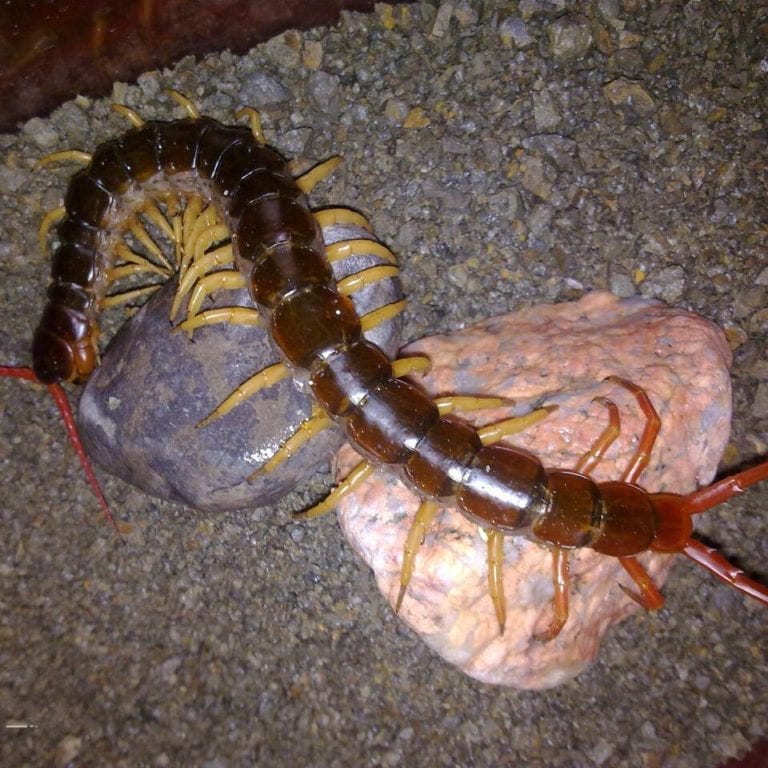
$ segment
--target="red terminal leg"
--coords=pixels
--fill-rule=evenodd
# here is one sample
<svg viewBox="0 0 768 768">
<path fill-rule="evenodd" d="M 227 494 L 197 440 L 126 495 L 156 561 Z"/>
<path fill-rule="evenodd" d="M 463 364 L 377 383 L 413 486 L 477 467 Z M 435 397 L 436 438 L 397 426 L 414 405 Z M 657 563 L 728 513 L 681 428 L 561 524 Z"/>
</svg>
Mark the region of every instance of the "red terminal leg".
<svg viewBox="0 0 768 768">
<path fill-rule="evenodd" d="M 676 500 L 680 514 L 690 516 L 701 513 L 746 491 L 748 487 L 768 478 L 768 460 L 683 497 L 670 497 Z M 681 550 L 684 555 L 726 583 L 768 606 L 768 587 L 750 578 L 740 569 L 732 564 L 719 552 L 692 538 L 688 538 L 683 545 Z M 664 501 L 668 502 L 669 496 L 663 495 Z"/>
<path fill-rule="evenodd" d="M 768 606 L 768 587 L 750 578 L 740 569 L 732 564 L 721 554 L 716 550 L 695 539 L 689 539 L 683 551 L 684 555 L 729 585 L 757 600 L 763 604 Z"/>
<path fill-rule="evenodd" d="M 57 383 L 45 385 L 53 399 L 62 417 L 70 442 L 74 448 L 92 490 L 98 501 L 104 516 L 107 521 L 120 536 L 120 531 L 115 521 L 78 433 L 72 409 L 64 389 Z M 32 368 L 21 367 L 0 366 L 0 376 L 13 377 L 39 383 Z"/>
</svg>

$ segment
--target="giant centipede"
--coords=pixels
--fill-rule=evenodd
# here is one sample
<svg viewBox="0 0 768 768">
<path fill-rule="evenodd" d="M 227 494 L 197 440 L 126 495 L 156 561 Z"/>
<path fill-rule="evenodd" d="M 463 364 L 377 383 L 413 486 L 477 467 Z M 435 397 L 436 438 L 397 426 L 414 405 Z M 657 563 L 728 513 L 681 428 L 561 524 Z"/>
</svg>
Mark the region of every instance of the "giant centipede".
<svg viewBox="0 0 768 768">
<path fill-rule="evenodd" d="M 395 471 L 422 500 L 405 545 L 398 605 L 404 598 L 421 539 L 440 505 L 451 505 L 487 532 L 489 588 L 501 632 L 506 621 L 502 579 L 504 536 L 525 536 L 553 550 L 555 579 L 554 618 L 541 640 L 557 636 L 568 617 L 568 550 L 583 547 L 618 558 L 639 589 L 629 594 L 647 608 L 659 608 L 664 599 L 634 556 L 647 550 L 682 553 L 739 590 L 768 605 L 768 590 L 692 537 L 691 517 L 768 477 L 768 461 L 686 496 L 646 492 L 637 484 L 653 446 L 660 423 L 648 396 L 634 383 L 613 377 L 635 395 L 648 423 L 632 460 L 619 481 L 596 483 L 589 474 L 614 436 L 608 427 L 575 469 L 545 469 L 538 458 L 490 438 L 447 411 L 460 404 L 458 400 L 435 401 L 419 386 L 402 377 L 410 367 L 392 359 L 363 336 L 360 316 L 334 280 L 317 215 L 312 213 L 301 185 L 288 171 L 284 157 L 265 144 L 260 129 L 226 125 L 200 115 L 187 103 L 189 117 L 171 122 L 151 121 L 97 148 L 86 168 L 72 178 L 65 200 L 65 216 L 58 226 L 60 244 L 54 255 L 49 298 L 33 340 L 34 372 L 43 383 L 84 380 L 97 362 L 97 317 L 107 281 L 112 213 L 129 198 L 169 187 L 180 193 L 201 192 L 216 205 L 231 233 L 235 264 L 286 368 L 310 394 L 326 420 L 340 424 L 350 442 L 366 458 L 325 500 L 305 515 L 321 514 L 377 467 Z"/>
</svg>

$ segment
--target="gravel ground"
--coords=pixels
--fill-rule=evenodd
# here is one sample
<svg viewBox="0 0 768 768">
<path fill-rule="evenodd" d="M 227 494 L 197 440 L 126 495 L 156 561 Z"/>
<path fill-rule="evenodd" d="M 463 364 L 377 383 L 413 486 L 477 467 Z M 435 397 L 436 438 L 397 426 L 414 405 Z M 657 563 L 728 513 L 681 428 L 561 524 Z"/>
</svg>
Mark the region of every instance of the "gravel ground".
<svg viewBox="0 0 768 768">
<path fill-rule="evenodd" d="M 666 609 L 630 619 L 612 632 L 597 663 L 573 682 L 548 693 L 519 692 L 475 683 L 437 658 L 392 615 L 330 516 L 310 524 L 293 523 L 289 514 L 323 492 L 312 485 L 279 507 L 210 516 L 158 501 L 108 477 L 105 489 L 121 520 L 131 524 L 123 545 L 98 518 L 95 502 L 65 441 L 54 407 L 41 389 L 3 378 L 0 452 L 3 480 L 1 710 L 4 721 L 36 725 L 34 729 L 5 729 L 2 765 L 168 766 L 172 765 L 411 766 L 712 766 L 747 751 L 768 723 L 768 613 L 681 561 L 668 583 Z M 724 468 L 768 453 L 768 283 L 765 142 L 768 4 L 744 0 L 656 3 L 634 0 L 489 2 L 380 7 L 374 16 L 345 15 L 339 28 L 286 34 L 240 58 L 224 54 L 141 77 L 138 87 L 116 84 L 113 96 L 149 116 L 167 117 L 174 111 L 160 89 L 170 85 L 193 97 L 204 112 L 225 120 L 244 102 L 262 108 L 268 139 L 291 156 L 316 159 L 342 152 L 347 163 L 312 199 L 358 206 L 400 257 L 407 296 L 406 338 L 447 330 L 530 303 L 572 299 L 595 287 L 652 296 L 701 313 L 723 326 L 734 349 L 735 425 Z M 59 204 L 71 166 L 35 172 L 34 160 L 55 149 L 93 146 L 126 128 L 104 101 L 77 100 L 1 139 L 0 296 L 7 323 L 0 361 L 28 364 L 28 343 L 41 306 L 48 269 L 35 244 L 42 213 Z M 763 487 L 700 520 L 700 533 L 757 575 L 768 579 L 768 488 Z"/>
</svg>

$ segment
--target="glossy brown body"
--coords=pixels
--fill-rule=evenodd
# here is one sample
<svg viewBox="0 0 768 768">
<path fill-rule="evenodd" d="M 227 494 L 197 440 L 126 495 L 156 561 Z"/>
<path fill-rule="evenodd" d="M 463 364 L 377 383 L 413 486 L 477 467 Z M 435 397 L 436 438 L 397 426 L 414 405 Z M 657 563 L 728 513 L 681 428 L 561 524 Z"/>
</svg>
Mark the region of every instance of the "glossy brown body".
<svg viewBox="0 0 768 768">
<path fill-rule="evenodd" d="M 246 127 L 227 127 L 209 118 L 189 118 L 172 122 L 151 122 L 97 148 L 88 167 L 73 177 L 65 199 L 66 216 L 57 228 L 61 243 L 54 255 L 49 300 L 34 338 L 34 368 L 41 381 L 84 380 L 98 361 L 96 320 L 111 259 L 109 247 L 121 198 L 146 186 L 175 186 L 177 178 L 202 180 L 229 223 L 238 267 L 247 279 L 253 299 L 268 322 L 273 341 L 288 364 L 306 380 L 318 404 L 344 426 L 351 442 L 375 464 L 397 468 L 414 491 L 423 497 L 455 504 L 463 514 L 487 528 L 523 535 L 562 547 L 588 546 L 614 556 L 631 555 L 651 547 L 658 527 L 651 498 L 637 487 L 622 483 L 597 484 L 585 475 L 563 471 L 547 472 L 534 456 L 504 445 L 483 446 L 475 430 L 461 420 L 441 416 L 431 398 L 418 386 L 394 377 L 389 358 L 362 336 L 361 323 L 350 300 L 338 293 L 317 222 L 280 154 L 258 143 Z"/>
</svg>

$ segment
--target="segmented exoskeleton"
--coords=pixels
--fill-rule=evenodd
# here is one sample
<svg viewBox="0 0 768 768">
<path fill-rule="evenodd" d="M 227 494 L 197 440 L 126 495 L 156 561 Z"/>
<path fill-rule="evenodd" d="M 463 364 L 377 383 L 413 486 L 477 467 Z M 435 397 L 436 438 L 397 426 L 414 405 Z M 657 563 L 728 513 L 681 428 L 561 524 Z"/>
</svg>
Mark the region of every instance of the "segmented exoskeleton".
<svg viewBox="0 0 768 768">
<path fill-rule="evenodd" d="M 488 532 L 489 587 L 502 632 L 505 618 L 501 573 L 504 535 L 523 535 L 552 548 L 555 567 L 555 619 L 543 638 L 555 637 L 567 618 L 567 549 L 583 546 L 619 558 L 641 591 L 634 597 L 647 607 L 658 607 L 663 599 L 633 556 L 643 551 L 682 552 L 741 590 L 768 604 L 768 589 L 727 565 L 723 558 L 691 539 L 691 515 L 722 501 L 748 485 L 768 477 L 768 462 L 686 497 L 647 493 L 636 485 L 654 443 L 657 421 L 652 405 L 639 386 L 617 379 L 635 394 L 650 422 L 635 458 L 620 482 L 596 483 L 587 474 L 612 438 L 606 431 L 576 470 L 546 470 L 535 457 L 504 444 L 488 444 L 473 426 L 443 412 L 461 404 L 457 398 L 437 403 L 417 385 L 399 377 L 413 366 L 392 361 L 364 336 L 360 317 L 333 278 L 317 215 L 310 211 L 301 186 L 288 172 L 281 156 L 263 144 L 259 131 L 227 126 L 192 113 L 188 118 L 170 123 L 150 122 L 97 149 L 86 169 L 73 178 L 66 198 L 66 217 L 58 227 L 62 244 L 55 255 L 49 300 L 34 339 L 33 352 L 36 375 L 44 382 L 84 379 L 98 359 L 96 317 L 105 282 L 104 259 L 112 211 L 127 196 L 168 185 L 180 192 L 202 188 L 220 210 L 229 230 L 240 281 L 244 280 L 287 369 L 309 390 L 325 417 L 342 425 L 351 443 L 367 458 L 324 503 L 309 511 L 308 516 L 322 512 L 379 465 L 395 469 L 423 500 L 406 545 L 400 599 L 404 596 L 420 540 L 439 504 L 451 504 Z M 326 216 L 354 216 L 333 211 Z"/>
</svg>

